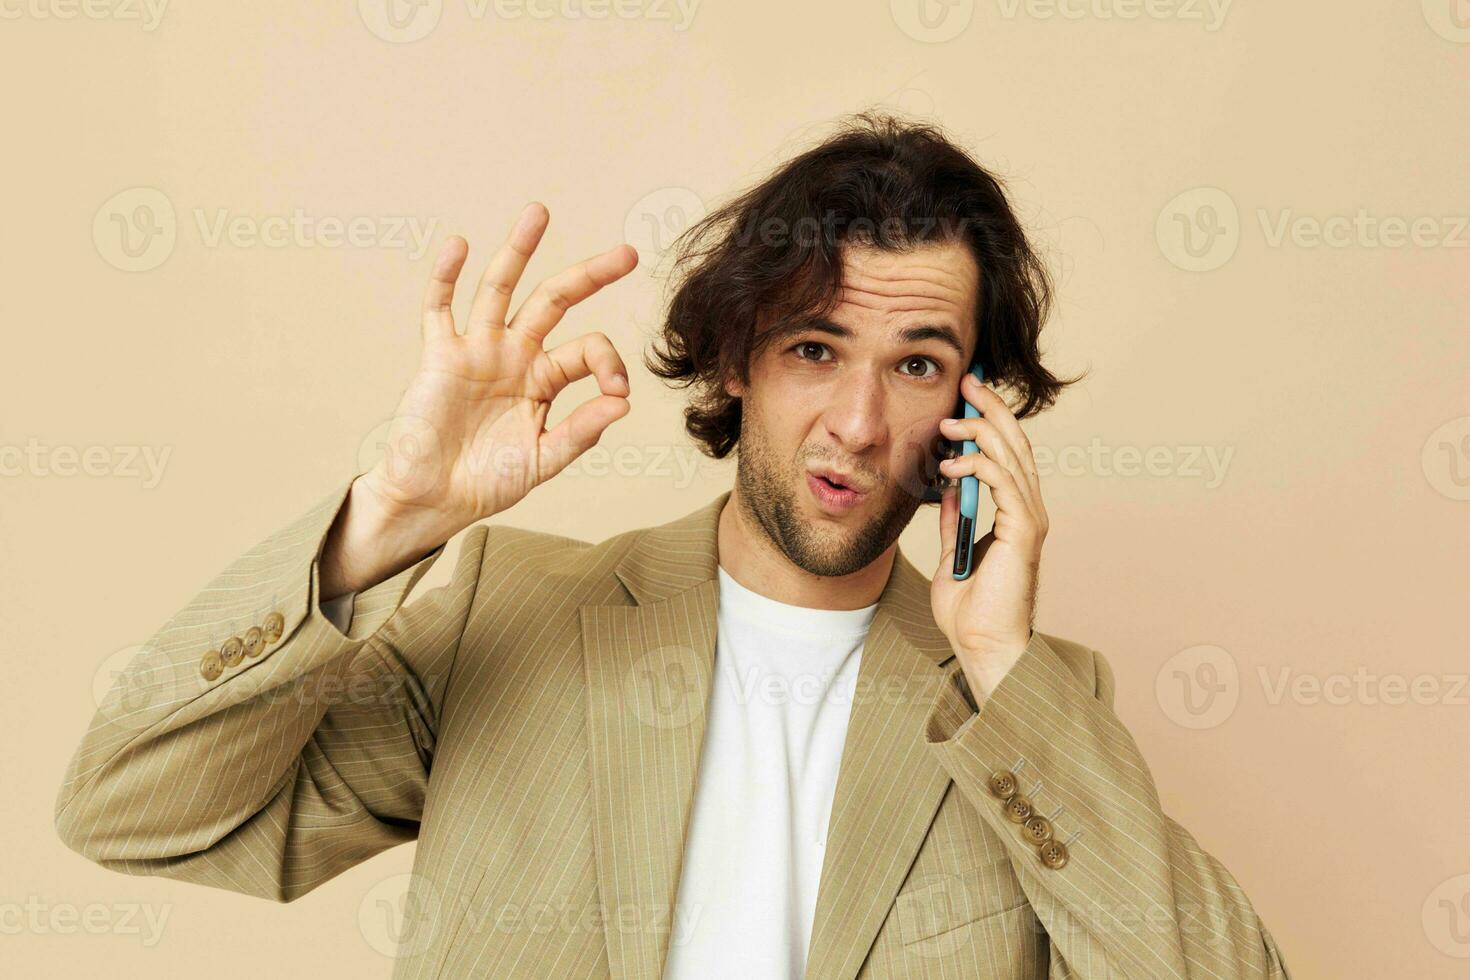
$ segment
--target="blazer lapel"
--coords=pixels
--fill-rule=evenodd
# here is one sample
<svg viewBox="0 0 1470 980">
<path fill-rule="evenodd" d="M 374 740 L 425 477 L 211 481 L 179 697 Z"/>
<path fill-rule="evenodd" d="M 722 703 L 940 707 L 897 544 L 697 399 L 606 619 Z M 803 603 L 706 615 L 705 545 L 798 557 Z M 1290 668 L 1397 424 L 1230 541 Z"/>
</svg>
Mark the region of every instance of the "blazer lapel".
<svg viewBox="0 0 1470 980">
<path fill-rule="evenodd" d="M 930 582 L 899 553 L 865 641 L 832 810 L 806 971 L 808 980 L 850 980 L 857 974 L 909 870 L 951 782 L 924 743 L 923 728 L 953 650 L 933 621 L 929 598 Z"/>
<path fill-rule="evenodd" d="M 613 569 L 637 605 L 583 606 L 580 611 L 588 689 L 588 731 L 595 820 L 594 846 L 610 972 L 614 978 L 657 980 L 666 958 L 704 733 L 717 633 L 718 518 L 729 491 L 676 521 L 643 530 Z M 949 778 L 923 745 L 923 725 L 952 651 L 931 617 L 928 581 L 899 552 L 865 641 L 831 815 L 806 977 L 849 980 L 857 973 L 947 790 Z"/>
<path fill-rule="evenodd" d="M 730 492 L 674 522 L 642 531 L 614 570 L 638 605 L 583 606 L 580 611 L 588 689 L 588 732 L 595 815 L 594 840 L 601 909 L 612 977 L 655 980 L 663 973 L 705 723 L 717 632 L 717 517 Z"/>
</svg>

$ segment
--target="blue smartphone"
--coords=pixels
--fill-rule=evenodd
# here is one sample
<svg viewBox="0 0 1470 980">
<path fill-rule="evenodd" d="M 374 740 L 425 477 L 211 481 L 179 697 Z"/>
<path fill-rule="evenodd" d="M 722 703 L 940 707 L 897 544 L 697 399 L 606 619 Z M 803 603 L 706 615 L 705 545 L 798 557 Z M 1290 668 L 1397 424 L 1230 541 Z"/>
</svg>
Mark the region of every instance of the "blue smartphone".
<svg viewBox="0 0 1470 980">
<path fill-rule="evenodd" d="M 966 580 L 972 572 L 974 542 L 980 494 L 980 482 L 975 476 L 966 475 L 961 478 L 959 492 L 959 514 L 956 532 L 956 546 L 953 569 L 953 579 Z M 963 418 L 980 418 L 980 412 L 961 395 L 959 400 L 963 407 Z M 978 452 L 978 446 L 974 441 L 967 439 L 959 443 L 958 449 L 961 456 Z M 981 383 L 985 380 L 982 367 L 978 359 L 972 363 L 970 371 Z"/>
</svg>

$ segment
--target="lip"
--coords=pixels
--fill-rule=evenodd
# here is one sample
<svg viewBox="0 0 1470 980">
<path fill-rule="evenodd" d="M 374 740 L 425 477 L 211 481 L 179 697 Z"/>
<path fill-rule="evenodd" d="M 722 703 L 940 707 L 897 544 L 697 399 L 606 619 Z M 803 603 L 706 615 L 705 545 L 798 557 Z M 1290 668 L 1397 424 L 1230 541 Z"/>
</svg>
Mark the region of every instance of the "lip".
<svg viewBox="0 0 1470 980">
<path fill-rule="evenodd" d="M 814 498 L 823 509 L 834 514 L 845 514 L 857 506 L 866 495 L 856 490 L 834 488 L 814 473 L 808 472 L 805 479 Z"/>
<path fill-rule="evenodd" d="M 861 485 L 859 480 L 847 473 L 820 464 L 809 471 L 813 475 L 826 478 L 860 494 L 865 493 L 866 489 Z"/>
</svg>

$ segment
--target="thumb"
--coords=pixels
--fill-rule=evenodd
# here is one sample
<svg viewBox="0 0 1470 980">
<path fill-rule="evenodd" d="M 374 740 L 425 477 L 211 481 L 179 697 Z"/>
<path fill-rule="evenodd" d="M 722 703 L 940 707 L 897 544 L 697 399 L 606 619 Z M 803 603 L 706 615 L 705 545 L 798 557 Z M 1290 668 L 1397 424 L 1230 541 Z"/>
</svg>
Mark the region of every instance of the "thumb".
<svg viewBox="0 0 1470 980">
<path fill-rule="evenodd" d="M 544 482 L 559 473 L 572 461 L 598 442 L 602 434 L 611 423 L 627 414 L 631 405 L 625 397 L 610 395 L 599 395 L 581 404 L 565 419 L 551 430 L 542 434 L 538 441 L 538 463 L 537 482 Z"/>
</svg>

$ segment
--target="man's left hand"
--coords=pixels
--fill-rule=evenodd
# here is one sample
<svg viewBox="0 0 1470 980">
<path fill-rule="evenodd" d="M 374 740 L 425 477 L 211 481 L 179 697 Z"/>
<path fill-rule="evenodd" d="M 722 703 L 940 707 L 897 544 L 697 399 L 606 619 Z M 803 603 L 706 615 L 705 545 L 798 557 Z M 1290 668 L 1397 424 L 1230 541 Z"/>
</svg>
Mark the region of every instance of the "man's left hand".
<svg viewBox="0 0 1470 980">
<path fill-rule="evenodd" d="M 942 552 L 930 591 L 934 619 L 951 643 L 977 701 L 989 695 L 1025 649 L 1031 638 L 1041 551 L 1049 521 L 1041 498 L 1034 452 L 1017 419 L 996 391 L 967 373 L 961 383 L 961 395 L 981 412 L 982 418 L 964 418 L 940 426 L 941 436 L 957 441 L 970 438 L 981 451 L 944 460 L 939 470 L 956 484 L 944 490 L 940 510 Z M 959 513 L 958 479 L 972 475 L 989 488 L 996 509 L 993 528 L 975 543 L 970 577 L 960 582 L 952 578 Z"/>
</svg>

